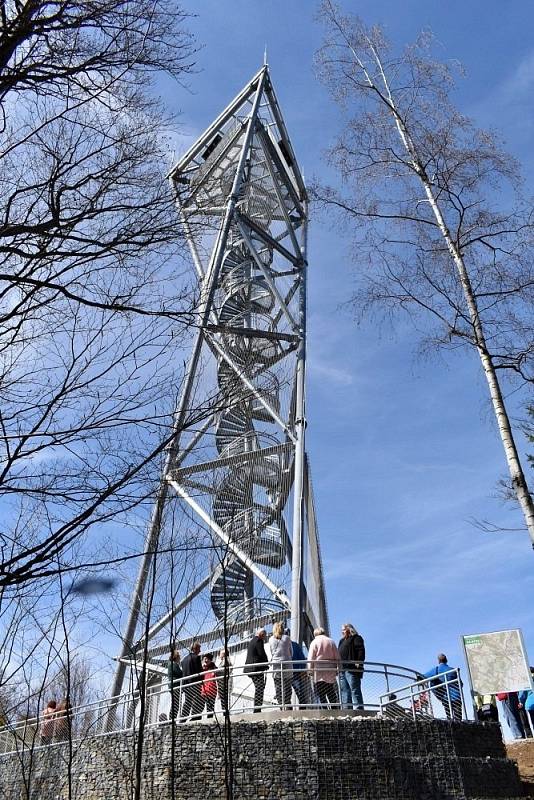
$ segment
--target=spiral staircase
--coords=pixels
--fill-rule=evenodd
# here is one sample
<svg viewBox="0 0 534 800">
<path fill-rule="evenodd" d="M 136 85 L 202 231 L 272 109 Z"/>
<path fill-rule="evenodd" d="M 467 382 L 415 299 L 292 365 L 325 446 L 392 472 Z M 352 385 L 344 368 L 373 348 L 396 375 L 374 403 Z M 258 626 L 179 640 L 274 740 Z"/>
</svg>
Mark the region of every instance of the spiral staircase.
<svg viewBox="0 0 534 800">
<path fill-rule="evenodd" d="M 236 378 L 236 371 L 221 357 L 218 362 L 218 378 L 224 409 L 219 416 L 215 430 L 215 444 L 220 456 L 248 455 L 247 459 L 230 467 L 218 486 L 213 501 L 212 512 L 214 521 L 254 562 L 267 567 L 280 568 L 286 562 L 289 541 L 283 515 L 278 503 L 283 474 L 289 467 L 283 453 L 263 453 L 278 438 L 254 427 L 261 422 L 263 428 L 274 421 L 263 405 Z M 231 246 L 223 259 L 219 282 L 221 300 L 218 315 L 218 325 L 243 330 L 241 335 L 233 333 L 224 337 L 227 351 L 236 366 L 273 409 L 280 410 L 276 375 L 268 369 L 279 354 L 276 341 L 261 336 L 262 330 L 272 334 L 274 329 L 272 312 L 275 307 L 275 300 L 239 232 L 233 231 Z M 245 614 L 256 616 L 260 602 L 245 596 L 251 574 L 238 558 L 229 556 L 214 569 L 211 584 L 211 605 L 217 619 L 233 620 Z M 263 257 L 269 262 L 273 253 L 258 241 L 258 249 L 263 247 Z M 258 487 L 265 498 L 264 502 L 257 502 Z"/>
</svg>

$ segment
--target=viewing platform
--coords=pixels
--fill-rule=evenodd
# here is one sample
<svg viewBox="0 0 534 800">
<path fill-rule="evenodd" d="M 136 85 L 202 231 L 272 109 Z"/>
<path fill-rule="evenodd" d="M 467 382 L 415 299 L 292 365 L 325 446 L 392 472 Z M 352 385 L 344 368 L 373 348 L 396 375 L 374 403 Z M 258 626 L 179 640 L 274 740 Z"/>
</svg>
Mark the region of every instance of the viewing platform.
<svg viewBox="0 0 534 800">
<path fill-rule="evenodd" d="M 138 691 L 73 709 L 57 719 L 56 735 L 44 742 L 39 719 L 21 721 L 0 730 L 0 796 L 5 800 L 21 800 L 29 773 L 37 800 L 57 800 L 74 796 L 79 800 L 126 800 L 131 797 L 137 762 L 142 800 L 203 800 L 211 796 L 225 797 L 229 784 L 236 800 L 408 800 L 518 800 L 522 792 L 516 765 L 507 758 L 499 724 L 465 721 L 465 707 L 462 699 L 463 721 L 454 721 L 452 703 L 448 709 L 434 697 L 428 680 L 418 680 L 415 671 L 393 665 L 365 663 L 362 684 L 366 707 L 359 709 L 319 706 L 306 664 L 299 663 L 310 693 L 308 703 L 300 703 L 293 691 L 291 707 L 281 707 L 272 696 L 275 680 L 271 668 L 266 673 L 266 699 L 261 709 L 253 709 L 252 675 L 239 665 L 217 675 L 218 693 L 212 716 L 205 707 L 196 719 L 169 718 L 174 710 L 166 683 L 147 687 L 143 703 Z M 458 668 L 445 677 L 445 686 L 462 685 Z M 201 683 L 179 683 L 174 692 L 184 694 Z M 295 663 L 284 665 L 289 680 L 296 674 Z M 68 795 L 69 780 L 76 793 Z M 174 709 L 183 708 L 180 696 Z"/>
<path fill-rule="evenodd" d="M 176 725 L 201 721 L 222 723 L 226 717 L 232 721 L 279 720 L 293 716 L 297 719 L 317 719 L 359 716 L 399 717 L 421 722 L 436 718 L 467 719 L 467 713 L 463 696 L 460 667 L 442 674 L 440 701 L 435 695 L 439 692 L 429 679 L 421 679 L 416 670 L 398 665 L 375 662 L 345 663 L 323 661 L 312 663 L 303 661 L 257 664 L 238 664 L 216 668 L 207 678 L 205 673 L 174 680 L 171 692 L 168 681 L 167 662 L 151 664 L 142 698 L 138 689 L 47 716 L 44 708 L 38 716 L 14 720 L 0 728 L 0 755 L 52 746 L 68 740 L 74 748 L 89 737 L 97 737 L 115 732 L 134 732 L 164 725 L 172 719 Z M 348 669 L 361 676 L 363 706 L 356 707 L 339 693 L 340 677 Z M 262 684 L 260 705 L 256 705 L 258 680 Z M 322 693 L 325 686 L 331 687 L 327 696 Z"/>
</svg>

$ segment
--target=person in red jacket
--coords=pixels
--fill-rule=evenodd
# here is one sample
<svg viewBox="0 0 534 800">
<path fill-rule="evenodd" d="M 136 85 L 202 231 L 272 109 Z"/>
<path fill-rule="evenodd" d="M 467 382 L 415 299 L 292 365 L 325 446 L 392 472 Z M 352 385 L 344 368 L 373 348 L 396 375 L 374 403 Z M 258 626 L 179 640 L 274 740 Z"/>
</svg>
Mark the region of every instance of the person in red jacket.
<svg viewBox="0 0 534 800">
<path fill-rule="evenodd" d="M 213 653 L 206 653 L 202 659 L 203 678 L 200 690 L 202 699 L 207 712 L 207 717 L 210 718 L 214 716 L 215 701 L 217 697 L 217 669 L 213 659 Z"/>
</svg>

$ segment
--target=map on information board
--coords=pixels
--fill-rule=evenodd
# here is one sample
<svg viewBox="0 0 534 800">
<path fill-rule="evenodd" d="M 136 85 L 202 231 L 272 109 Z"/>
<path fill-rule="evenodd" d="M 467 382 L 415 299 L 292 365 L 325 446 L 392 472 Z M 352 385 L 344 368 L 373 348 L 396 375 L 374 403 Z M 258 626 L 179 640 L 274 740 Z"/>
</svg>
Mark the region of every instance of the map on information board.
<svg viewBox="0 0 534 800">
<path fill-rule="evenodd" d="M 494 694 L 498 692 L 520 691 L 532 687 L 528 660 L 520 629 L 502 631 L 469 635 L 464 635 L 462 638 L 473 691 L 482 694 Z"/>
</svg>

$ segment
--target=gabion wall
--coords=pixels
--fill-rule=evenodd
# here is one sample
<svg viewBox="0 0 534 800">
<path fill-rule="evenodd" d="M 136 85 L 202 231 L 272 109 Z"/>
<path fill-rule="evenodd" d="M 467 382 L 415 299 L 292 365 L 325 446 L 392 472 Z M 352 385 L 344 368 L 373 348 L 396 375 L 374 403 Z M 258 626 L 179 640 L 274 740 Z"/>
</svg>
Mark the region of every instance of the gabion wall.
<svg viewBox="0 0 534 800">
<path fill-rule="evenodd" d="M 223 727 L 216 722 L 179 725 L 172 733 L 170 723 L 146 732 L 141 774 L 143 800 L 224 800 L 232 761 L 234 798 L 241 800 L 462 800 L 517 799 L 522 793 L 515 763 L 507 760 L 498 725 L 426 721 L 344 718 L 334 719 L 233 722 L 231 726 L 231 760 L 228 756 L 229 744 Z M 74 743 L 71 752 L 67 743 L 37 750 L 30 754 L 0 756 L 0 799 L 9 800 L 130 800 L 133 794 L 136 739 L 129 732 Z"/>
</svg>

